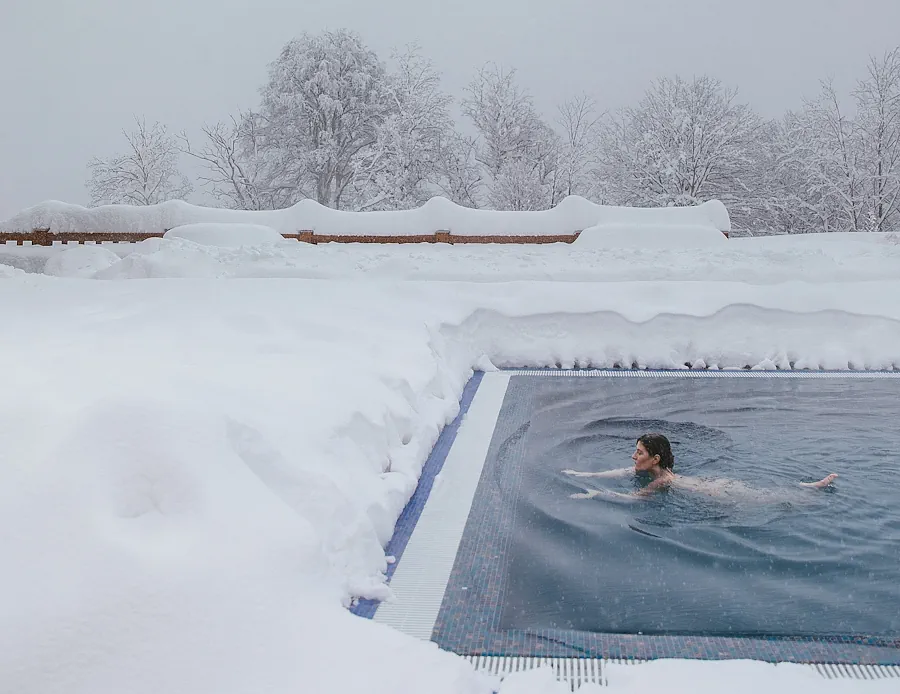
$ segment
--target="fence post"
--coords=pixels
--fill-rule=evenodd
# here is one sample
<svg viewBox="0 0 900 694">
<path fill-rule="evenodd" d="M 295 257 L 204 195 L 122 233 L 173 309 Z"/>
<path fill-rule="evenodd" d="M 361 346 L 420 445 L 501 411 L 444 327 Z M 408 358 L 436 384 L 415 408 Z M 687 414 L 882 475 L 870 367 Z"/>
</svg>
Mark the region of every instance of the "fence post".
<svg viewBox="0 0 900 694">
<path fill-rule="evenodd" d="M 53 242 L 53 238 L 49 229 L 34 229 L 31 240 L 33 245 L 48 246 L 52 246 Z"/>
</svg>

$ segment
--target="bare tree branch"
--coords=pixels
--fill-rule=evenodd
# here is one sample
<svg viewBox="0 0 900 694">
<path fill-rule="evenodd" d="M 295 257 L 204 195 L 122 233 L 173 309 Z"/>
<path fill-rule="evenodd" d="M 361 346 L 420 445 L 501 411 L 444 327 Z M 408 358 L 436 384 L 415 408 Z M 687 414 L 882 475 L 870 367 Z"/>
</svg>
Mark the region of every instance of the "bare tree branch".
<svg viewBox="0 0 900 694">
<path fill-rule="evenodd" d="M 90 175 L 87 185 L 93 205 L 112 204 L 151 205 L 174 199 L 184 199 L 194 189 L 188 180 L 179 170 L 179 149 L 175 138 L 169 135 L 165 126 L 155 123 L 148 127 L 144 119 L 135 117 L 136 125 L 134 131 L 122 131 L 128 146 L 125 153 L 103 159 L 95 158 L 89 162 Z"/>
</svg>

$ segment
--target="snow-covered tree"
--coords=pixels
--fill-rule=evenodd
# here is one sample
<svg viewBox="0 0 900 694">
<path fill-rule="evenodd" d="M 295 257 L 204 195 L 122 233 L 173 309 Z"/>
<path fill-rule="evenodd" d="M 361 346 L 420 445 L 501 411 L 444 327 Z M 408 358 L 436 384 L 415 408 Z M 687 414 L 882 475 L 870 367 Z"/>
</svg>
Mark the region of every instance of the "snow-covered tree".
<svg viewBox="0 0 900 694">
<path fill-rule="evenodd" d="M 359 209 L 405 209 L 421 205 L 435 193 L 442 169 L 442 147 L 453 131 L 453 122 L 449 111 L 452 99 L 440 89 L 440 76 L 430 60 L 423 58 L 417 46 L 409 46 L 402 52 L 394 52 L 392 57 L 397 69 L 389 74 L 386 84 L 387 103 L 384 118 L 375 127 L 375 139 L 364 158 L 357 185 L 360 191 Z"/>
<path fill-rule="evenodd" d="M 900 227 L 900 47 L 879 58 L 870 59 L 867 78 L 860 82 L 854 94 L 857 102 L 857 124 L 863 149 L 861 156 L 865 162 L 865 184 L 869 198 L 865 228 L 874 231 L 886 231 Z"/>
<path fill-rule="evenodd" d="M 454 132 L 441 144 L 440 153 L 439 176 L 437 184 L 441 195 L 460 205 L 473 208 L 479 207 L 480 193 L 483 183 L 482 169 L 477 160 L 478 146 L 476 139 Z"/>
<path fill-rule="evenodd" d="M 186 134 L 181 135 L 183 151 L 204 164 L 207 173 L 198 176 L 201 183 L 207 186 L 214 198 L 228 208 L 252 210 L 277 209 L 289 206 L 293 201 L 294 188 L 279 181 L 279 168 L 280 158 L 276 148 L 267 147 L 264 123 L 257 113 L 247 112 L 231 117 L 229 121 L 203 126 L 202 131 L 207 139 L 200 149 L 193 148 Z"/>
<path fill-rule="evenodd" d="M 547 197 L 547 189 L 541 183 L 532 166 L 522 159 L 514 159 L 503 165 L 500 171 L 493 179 L 489 192 L 489 201 L 491 208 L 499 210 L 522 210 L 529 211 L 547 209 L 553 204 Z"/>
<path fill-rule="evenodd" d="M 514 70 L 507 70 L 495 65 L 488 65 L 481 68 L 467 89 L 467 94 L 461 105 L 462 111 L 472 122 L 478 131 L 480 140 L 476 160 L 485 167 L 489 202 L 498 209 L 534 209 L 514 206 L 521 204 L 536 204 L 534 191 L 542 190 L 540 208 L 552 206 L 559 197 L 560 178 L 557 171 L 560 145 L 558 136 L 537 114 L 530 95 L 517 85 Z M 512 189 L 519 189 L 524 185 L 529 190 L 529 194 L 508 194 Z M 533 179 L 526 184 L 525 176 Z"/>
<path fill-rule="evenodd" d="M 824 82 L 818 98 L 805 100 L 801 110 L 786 114 L 779 140 L 778 177 L 787 182 L 783 205 L 794 208 L 795 223 L 793 231 L 859 231 L 865 225 L 865 182 L 861 143 L 858 130 L 845 112 L 831 82 Z"/>
<path fill-rule="evenodd" d="M 90 174 L 87 184 L 92 205 L 113 204 L 150 205 L 174 199 L 184 199 L 192 190 L 192 185 L 179 169 L 180 152 L 177 139 L 169 134 L 165 126 L 157 122 L 149 126 L 143 118 L 137 118 L 134 131 L 122 131 L 128 145 L 126 152 L 103 159 L 95 158 L 88 163 Z"/>
<path fill-rule="evenodd" d="M 791 118 L 789 114 L 780 121 L 770 121 L 765 124 L 758 164 L 761 173 L 756 188 L 755 205 L 747 231 L 754 233 L 799 233 L 814 228 L 821 228 L 821 220 L 817 211 L 798 196 L 802 177 L 795 167 L 786 166 L 785 162 L 793 145 L 790 139 Z M 746 200 L 737 199 L 735 204 L 746 204 Z"/>
<path fill-rule="evenodd" d="M 746 105 L 738 102 L 736 90 L 725 87 L 716 79 L 704 75 L 689 82 L 679 77 L 662 79 L 652 86 L 637 106 L 624 109 L 604 124 L 599 172 L 606 196 L 618 203 L 643 206 L 693 205 L 712 198 L 720 198 L 727 206 L 743 197 L 757 185 L 752 179 L 759 175 L 758 160 L 763 121 Z"/>
<path fill-rule="evenodd" d="M 455 189 L 462 204 L 466 204 L 474 184 L 465 163 L 463 141 L 454 131 L 450 108 L 452 99 L 440 90 L 440 75 L 414 45 L 391 55 L 395 67 L 390 73 L 354 33 L 342 30 L 290 41 L 272 65 L 259 110 L 204 129 L 207 142 L 199 149 L 193 148 L 185 135 L 181 137 L 186 152 L 206 164 L 207 173 L 201 179 L 226 206 L 256 209 L 283 207 L 307 197 L 331 207 L 360 210 L 411 208 L 448 187 Z"/>
<path fill-rule="evenodd" d="M 557 125 L 561 134 L 561 143 L 559 155 L 559 173 L 563 195 L 578 195 L 586 197 L 594 197 L 595 187 L 595 177 L 591 175 L 597 167 L 597 163 L 600 117 L 597 113 L 596 100 L 585 94 L 567 101 L 558 107 Z"/>
<path fill-rule="evenodd" d="M 292 187 L 294 199 L 310 197 L 324 205 L 336 208 L 353 207 L 356 201 L 345 199 L 354 194 L 354 187 L 359 181 L 360 170 L 389 111 L 389 92 L 385 67 L 373 52 L 367 48 L 356 33 L 343 29 L 315 35 L 306 34 L 285 44 L 279 57 L 270 67 L 268 82 L 263 88 L 260 114 L 263 119 L 267 147 L 276 150 L 273 157 L 281 179 L 279 185 Z"/>
<path fill-rule="evenodd" d="M 777 157 L 773 177 L 782 187 L 775 197 L 787 230 L 793 232 L 822 231 L 887 231 L 900 227 L 900 50 L 895 50 L 878 59 L 871 59 L 867 77 L 859 81 L 852 95 L 854 108 L 847 109 L 830 80 L 823 82 L 820 93 L 814 98 L 804 100 L 802 108 L 787 114 L 777 140 Z"/>
<path fill-rule="evenodd" d="M 467 89 L 467 95 L 462 102 L 462 112 L 468 116 L 479 132 L 482 139 L 482 143 L 478 158 L 492 176 L 496 176 L 506 164 L 512 160 L 526 158 L 534 143 L 534 130 L 539 120 L 534 109 L 531 97 L 516 84 L 514 70 L 506 70 L 496 65 L 486 65 L 480 69 Z"/>
<path fill-rule="evenodd" d="M 528 211 L 549 209 L 557 204 L 564 196 L 564 182 L 559 164 L 560 142 L 558 135 L 545 123 L 539 122 L 534 130 L 534 139 L 527 156 L 511 157 L 504 162 L 499 172 L 494 175 L 488 190 L 488 201 L 492 209 Z"/>
</svg>

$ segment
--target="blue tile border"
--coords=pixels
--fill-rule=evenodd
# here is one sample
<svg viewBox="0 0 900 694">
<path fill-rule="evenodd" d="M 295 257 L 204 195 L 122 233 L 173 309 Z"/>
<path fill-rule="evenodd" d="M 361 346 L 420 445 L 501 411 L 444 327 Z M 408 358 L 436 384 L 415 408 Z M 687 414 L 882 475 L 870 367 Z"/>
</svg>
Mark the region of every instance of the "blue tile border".
<svg viewBox="0 0 900 694">
<path fill-rule="evenodd" d="M 386 580 L 389 584 L 424 508 L 436 478 L 442 469 L 463 420 L 485 373 L 477 370 L 465 386 L 461 398 L 459 411 L 455 419 L 442 430 L 423 468 L 417 488 L 399 517 L 392 537 L 385 548 L 386 555 L 393 556 L 395 561 L 387 566 Z M 370 619 L 374 616 L 381 601 L 364 599 L 355 603 L 350 610 L 355 615 Z"/>
</svg>

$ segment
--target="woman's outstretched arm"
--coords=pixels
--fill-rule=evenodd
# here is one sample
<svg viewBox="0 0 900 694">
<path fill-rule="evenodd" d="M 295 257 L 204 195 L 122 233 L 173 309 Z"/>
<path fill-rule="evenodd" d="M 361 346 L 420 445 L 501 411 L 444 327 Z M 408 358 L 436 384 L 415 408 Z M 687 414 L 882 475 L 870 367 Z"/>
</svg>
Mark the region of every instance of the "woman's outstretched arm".
<svg viewBox="0 0 900 694">
<path fill-rule="evenodd" d="M 591 489 L 587 490 L 583 493 L 570 494 L 570 498 L 577 499 L 590 499 L 599 496 L 610 497 L 632 501 L 648 497 L 660 489 L 667 487 L 671 482 L 668 480 L 655 480 L 645 487 L 637 491 L 630 493 L 624 493 L 603 489 Z"/>
<path fill-rule="evenodd" d="M 606 471 L 596 472 L 585 472 L 568 469 L 561 470 L 563 473 L 571 476 L 578 477 L 609 478 L 624 477 L 634 473 L 634 469 L 630 467 L 628 468 L 624 468 Z"/>
<path fill-rule="evenodd" d="M 622 499 L 631 502 L 637 501 L 639 497 L 631 494 L 616 492 L 604 489 L 591 489 L 581 493 L 570 494 L 570 498 L 575 499 L 592 499 L 596 497 L 602 497 L 616 499 Z"/>
</svg>

